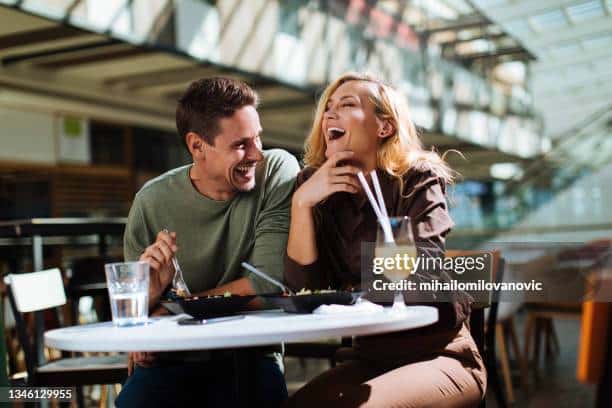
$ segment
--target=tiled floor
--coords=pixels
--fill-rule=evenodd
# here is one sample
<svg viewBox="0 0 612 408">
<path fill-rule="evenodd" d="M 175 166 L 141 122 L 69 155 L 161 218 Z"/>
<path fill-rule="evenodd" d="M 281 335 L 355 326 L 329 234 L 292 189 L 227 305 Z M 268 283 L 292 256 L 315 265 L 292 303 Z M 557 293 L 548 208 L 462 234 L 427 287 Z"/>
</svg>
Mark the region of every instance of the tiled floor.
<svg viewBox="0 0 612 408">
<path fill-rule="evenodd" d="M 521 389 L 517 370 L 513 370 L 516 402 L 510 406 L 534 408 L 547 407 L 593 407 L 596 387 L 579 383 L 576 378 L 576 362 L 580 322 L 576 320 L 557 320 L 555 324 L 561 347 L 560 353 L 554 359 L 540 364 L 539 375 L 537 379 L 532 370 L 530 372 L 529 386 L 530 390 L 529 395 L 525 395 Z M 290 395 L 303 384 L 321 372 L 329 368 L 329 362 L 318 360 L 306 360 L 305 365 L 301 365 L 299 360 L 292 358 L 285 358 L 287 383 Z M 486 407 L 497 407 L 494 397 L 488 390 Z M 522 335 L 522 319 L 520 314 L 517 318 L 517 332 Z"/>
</svg>

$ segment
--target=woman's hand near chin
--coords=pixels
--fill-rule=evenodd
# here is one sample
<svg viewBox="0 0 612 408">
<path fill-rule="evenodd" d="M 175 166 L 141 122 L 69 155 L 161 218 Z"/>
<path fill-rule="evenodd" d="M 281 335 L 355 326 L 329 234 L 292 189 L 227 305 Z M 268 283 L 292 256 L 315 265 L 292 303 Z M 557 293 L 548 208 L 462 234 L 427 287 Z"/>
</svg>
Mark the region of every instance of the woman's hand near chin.
<svg viewBox="0 0 612 408">
<path fill-rule="evenodd" d="M 357 175 L 360 169 L 351 165 L 338 166 L 338 163 L 344 160 L 349 161 L 353 156 L 353 152 L 349 151 L 336 152 L 306 181 L 298 188 L 293 197 L 293 205 L 299 208 L 310 209 L 334 193 L 339 192 L 344 192 L 355 193 L 359 191 L 360 187 Z"/>
</svg>

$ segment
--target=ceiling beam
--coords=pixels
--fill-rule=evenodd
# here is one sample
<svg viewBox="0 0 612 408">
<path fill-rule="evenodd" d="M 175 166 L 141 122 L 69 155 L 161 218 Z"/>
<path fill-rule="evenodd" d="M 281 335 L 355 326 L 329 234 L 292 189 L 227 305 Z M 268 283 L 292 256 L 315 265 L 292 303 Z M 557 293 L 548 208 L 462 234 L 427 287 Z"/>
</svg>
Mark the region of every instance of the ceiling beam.
<svg viewBox="0 0 612 408">
<path fill-rule="evenodd" d="M 89 64 L 99 62 L 106 62 L 113 60 L 129 58 L 144 55 L 151 54 L 155 51 L 143 48 L 134 48 L 136 47 L 126 49 L 106 52 L 102 51 L 93 55 L 77 56 L 36 64 L 40 67 L 47 69 L 59 69 L 81 65 Z"/>
<path fill-rule="evenodd" d="M 440 32 L 449 31 L 459 31 L 471 28 L 483 28 L 488 26 L 492 24 L 483 16 L 479 14 L 474 14 L 472 15 L 466 16 L 458 19 L 451 24 L 435 26 L 419 31 L 419 33 L 429 35 Z"/>
<path fill-rule="evenodd" d="M 528 52 L 524 48 L 520 47 L 507 47 L 509 48 L 504 48 L 486 52 L 482 52 L 470 54 L 456 54 L 454 58 L 464 61 L 469 61 L 486 58 L 494 58 L 502 56 L 511 55 L 517 55 L 522 56 L 527 59 L 531 59 L 532 58 Z"/>
<path fill-rule="evenodd" d="M 43 51 L 15 54 L 17 55 L 9 55 L 3 58 L 1 62 L 3 66 L 7 66 L 30 60 L 58 56 L 65 54 L 69 54 L 77 52 L 101 49 L 107 47 L 115 47 L 121 44 L 121 42 L 117 40 L 112 39 L 110 40 L 105 40 L 87 44 L 50 49 Z"/>
<path fill-rule="evenodd" d="M 22 47 L 34 44 L 42 43 L 81 36 L 90 36 L 92 33 L 71 27 L 67 26 L 58 26 L 26 31 L 0 36 L 0 49 L 6 49 L 16 47 Z"/>
<path fill-rule="evenodd" d="M 146 71 L 141 73 L 116 76 L 108 78 L 103 81 L 103 85 L 114 87 L 123 87 L 127 89 L 137 89 L 163 85 L 178 84 L 186 82 L 190 78 L 202 77 L 221 72 L 219 70 L 211 69 L 209 64 L 205 64 L 194 66 L 189 66 L 182 68 L 174 68 L 162 70 L 156 70 Z"/>
</svg>

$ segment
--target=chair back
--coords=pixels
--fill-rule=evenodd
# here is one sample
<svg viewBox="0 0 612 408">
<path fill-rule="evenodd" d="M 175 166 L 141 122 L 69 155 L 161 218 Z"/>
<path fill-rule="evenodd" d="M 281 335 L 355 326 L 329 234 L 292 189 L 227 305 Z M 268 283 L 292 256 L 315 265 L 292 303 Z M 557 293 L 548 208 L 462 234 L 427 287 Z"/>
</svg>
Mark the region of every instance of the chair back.
<svg viewBox="0 0 612 408">
<path fill-rule="evenodd" d="M 481 280 L 485 282 L 495 282 L 500 280 L 500 272 L 503 262 L 500 250 L 485 251 L 471 250 L 448 250 L 444 253 L 446 258 L 472 258 L 485 257 L 485 267 L 481 269 L 477 268 L 460 274 L 456 274 L 452 276 L 458 281 L 473 282 L 477 282 Z M 472 309 L 483 309 L 491 306 L 493 300 L 496 294 L 494 291 L 488 291 L 488 294 L 481 291 L 466 291 L 477 301 L 472 304 Z"/>
<path fill-rule="evenodd" d="M 18 274 L 10 274 L 5 277 L 5 282 L 10 289 L 15 303 L 16 312 L 24 313 L 39 311 L 63 305 L 66 303 L 66 298 L 61 274 L 59 269 L 55 268 L 38 272 Z"/>
<path fill-rule="evenodd" d="M 7 287 L 7 292 L 15 320 L 18 336 L 24 352 L 28 374 L 28 383 L 35 382 L 36 368 L 43 359 L 43 355 L 39 355 L 42 349 L 42 334 L 44 330 L 43 324 L 36 328 L 34 345 L 30 339 L 23 313 L 34 312 L 40 312 L 44 310 L 64 305 L 66 301 L 61 273 L 59 269 L 55 268 L 38 272 L 6 275 L 4 280 Z"/>
<path fill-rule="evenodd" d="M 79 311 L 78 307 L 80 297 L 89 296 L 94 299 L 94 306 L 98 321 L 106 321 L 111 320 L 110 302 L 108 296 L 107 286 L 104 265 L 110 263 L 121 262 L 123 258 L 106 256 L 92 256 L 90 257 L 78 258 L 73 260 L 71 266 L 71 277 L 67 285 L 67 294 L 71 307 L 71 316 L 72 320 L 71 324 L 79 324 Z"/>
</svg>

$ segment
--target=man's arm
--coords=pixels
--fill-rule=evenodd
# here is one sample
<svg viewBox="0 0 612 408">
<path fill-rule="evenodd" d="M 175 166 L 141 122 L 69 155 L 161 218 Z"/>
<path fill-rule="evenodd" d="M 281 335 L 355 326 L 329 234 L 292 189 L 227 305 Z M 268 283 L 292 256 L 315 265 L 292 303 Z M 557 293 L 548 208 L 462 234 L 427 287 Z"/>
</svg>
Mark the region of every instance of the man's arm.
<svg viewBox="0 0 612 408">
<path fill-rule="evenodd" d="M 175 240 L 177 236 L 173 233 L 160 232 L 155 235 L 148 226 L 147 221 L 142 209 L 140 196 L 137 194 L 129 214 L 128 220 L 124 234 L 124 257 L 126 261 L 139 261 L 148 262 L 150 266 L 149 303 L 149 309 L 153 311 L 158 304 L 162 294 L 171 281 L 174 271 L 171 260 L 177 249 Z"/>
<path fill-rule="evenodd" d="M 295 178 L 300 169 L 296 159 L 287 152 L 280 151 L 270 160 L 266 185 L 266 195 L 263 207 L 255 221 L 254 247 L 248 260 L 252 265 L 280 281 L 283 281 L 284 255 L 286 250 L 290 218 L 291 199 L 295 182 Z M 244 277 L 248 280 L 255 293 L 275 293 L 279 291 L 277 287 L 246 271 Z"/>
</svg>

